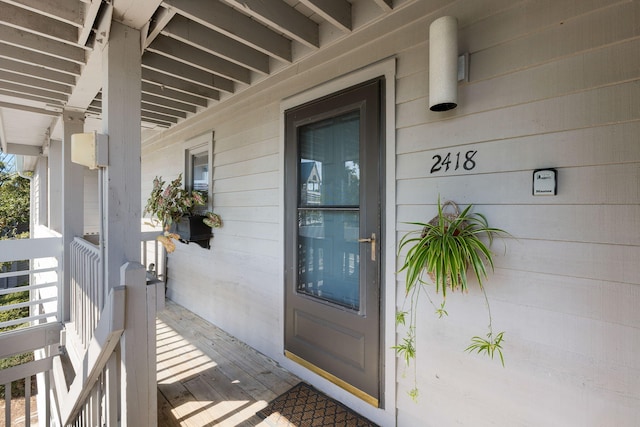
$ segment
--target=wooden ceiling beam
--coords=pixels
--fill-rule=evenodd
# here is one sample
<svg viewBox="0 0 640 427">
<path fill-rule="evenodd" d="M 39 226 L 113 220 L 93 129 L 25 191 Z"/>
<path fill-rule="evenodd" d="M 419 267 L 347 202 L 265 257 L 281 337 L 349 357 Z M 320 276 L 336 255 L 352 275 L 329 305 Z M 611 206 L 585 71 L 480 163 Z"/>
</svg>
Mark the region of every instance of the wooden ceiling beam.
<svg viewBox="0 0 640 427">
<path fill-rule="evenodd" d="M 199 85 L 226 92 L 233 93 L 234 89 L 234 85 L 233 81 L 227 79 L 189 65 L 152 52 L 147 51 L 142 58 L 142 64 L 143 68 L 147 68 L 167 74 L 179 79 L 182 79 Z"/>
<path fill-rule="evenodd" d="M 346 0 L 333 0 L 329 1 L 321 0 L 300 0 L 300 2 L 312 10 L 333 25 L 345 31 L 350 32 L 352 29 L 352 21 L 351 4 Z"/>
<path fill-rule="evenodd" d="M 30 76 L 49 81 L 72 86 L 75 84 L 76 80 L 73 75 L 47 69 L 41 66 L 37 66 L 16 61 L 10 59 L 0 58 L 0 70 L 3 70 Z"/>
<path fill-rule="evenodd" d="M 0 70 L 0 81 L 5 81 L 36 88 L 68 95 L 72 91 L 70 86 L 36 78 L 30 76 L 2 70 Z"/>
<path fill-rule="evenodd" d="M 143 47 L 146 49 L 165 28 L 170 22 L 176 14 L 175 10 L 168 8 L 160 7 L 156 12 L 151 22 L 143 43 Z"/>
<path fill-rule="evenodd" d="M 393 0 L 374 0 L 375 3 L 385 12 L 390 12 L 393 8 Z"/>
<path fill-rule="evenodd" d="M 103 63 L 104 50 L 109 42 L 112 21 L 113 7 L 106 5 L 99 19 L 96 23 L 96 31 L 100 36 L 95 39 L 93 50 L 89 51 L 85 62 L 82 68 L 82 72 L 77 81 L 69 98 L 67 106 L 80 111 L 84 111 L 102 87 L 104 70 Z"/>
<path fill-rule="evenodd" d="M 77 0 L 2 0 L 5 2 L 37 13 L 72 25 L 80 28 L 83 24 L 83 3 Z"/>
<path fill-rule="evenodd" d="M 183 119 L 187 117 L 187 113 L 182 111 L 177 110 L 161 106 L 155 104 L 144 102 L 141 102 L 141 107 L 142 111 L 144 111 L 156 113 L 177 118 L 181 118 Z"/>
<path fill-rule="evenodd" d="M 142 101 L 151 104 L 157 105 L 163 107 L 170 108 L 175 110 L 182 111 L 190 113 L 197 113 L 197 107 L 193 105 L 166 98 L 143 92 L 142 95 Z"/>
<path fill-rule="evenodd" d="M 145 95 L 143 94 L 141 102 L 141 110 L 165 115 L 177 118 L 187 118 L 187 112 L 167 107 L 153 103 L 145 102 Z M 93 112 L 97 110 L 102 111 L 102 104 L 101 93 L 99 93 L 89 106 Z"/>
<path fill-rule="evenodd" d="M 142 95 L 148 94 L 170 101 L 178 102 L 195 107 L 207 107 L 208 103 L 207 98 L 183 92 L 165 86 L 152 83 L 147 81 L 142 81 Z"/>
<path fill-rule="evenodd" d="M 6 153 L 11 154 L 17 155 L 34 156 L 38 156 L 42 155 L 42 146 L 37 146 L 15 143 L 7 142 L 7 149 Z M 49 113 L 38 109 L 33 109 L 39 111 L 29 111 L 40 114 L 44 114 Z"/>
<path fill-rule="evenodd" d="M 147 117 L 142 117 L 140 121 L 143 128 L 151 128 L 156 129 L 160 127 L 161 128 L 167 129 L 171 127 L 171 123 L 166 123 L 159 120 L 154 120 Z M 153 126 L 148 126 L 151 125 Z"/>
<path fill-rule="evenodd" d="M 97 17 L 101 4 L 101 0 L 91 0 L 88 5 L 83 5 L 82 20 L 82 25 L 78 33 L 78 44 L 84 46 L 87 42 L 91 34 L 92 29 L 95 21 Z"/>
<path fill-rule="evenodd" d="M 219 100 L 220 96 L 219 91 L 197 84 L 157 71 L 150 69 L 142 68 L 142 80 L 147 82 L 156 84 L 161 86 L 165 86 L 176 90 L 214 100 Z"/>
<path fill-rule="evenodd" d="M 176 9 L 178 13 L 236 40 L 275 58 L 288 62 L 292 62 L 292 54 L 291 41 L 232 8 L 218 1 L 165 0 L 165 4 Z"/>
<path fill-rule="evenodd" d="M 44 103 L 49 106 L 53 107 L 51 111 L 61 111 L 63 105 L 63 101 L 57 100 L 44 99 L 38 96 L 21 93 L 17 93 L 11 90 L 0 89 L 0 95 L 13 98 L 20 98 L 20 100 L 34 101 L 35 102 Z"/>
<path fill-rule="evenodd" d="M 227 36 L 188 19 L 180 15 L 175 15 L 171 21 L 166 25 L 162 31 L 163 34 L 190 45 L 262 74 L 269 74 L 269 56 L 231 38 Z"/>
<path fill-rule="evenodd" d="M 22 48 L 52 57 L 58 58 L 67 62 L 82 64 L 86 61 L 86 51 L 82 48 L 43 37 L 5 25 L 0 24 L 0 41 L 5 44 Z M 42 60 L 41 64 L 47 64 L 47 61 Z M 4 54 L 4 50 L 0 50 L 0 54 Z"/>
<path fill-rule="evenodd" d="M 157 120 L 172 124 L 176 124 L 178 122 L 178 118 L 162 114 L 144 110 L 141 111 L 141 117 L 143 121 L 146 118 Z"/>
<path fill-rule="evenodd" d="M 47 37 L 69 43 L 77 43 L 78 31 L 77 27 L 31 11 L 8 3 L 0 2 L 0 22 L 12 27 L 21 29 Z"/>
<path fill-rule="evenodd" d="M 314 22 L 281 0 L 227 0 L 226 2 L 247 14 L 256 20 L 284 34 L 288 37 L 298 41 L 310 47 L 315 48 L 319 48 L 319 26 Z"/>
<path fill-rule="evenodd" d="M 16 97 L 20 97 L 25 94 L 40 98 L 40 102 L 66 102 L 67 96 L 60 93 L 36 88 L 0 80 L 0 88 L 10 92 Z"/>
<path fill-rule="evenodd" d="M 147 50 L 200 69 L 240 83 L 250 84 L 250 75 L 250 70 L 197 48 L 186 44 L 166 36 L 160 35 L 156 39 L 148 48 Z"/>
<path fill-rule="evenodd" d="M 0 41 L 0 57 L 21 62 L 35 66 L 43 66 L 48 69 L 75 76 L 80 75 L 82 68 L 79 64 L 52 57 L 36 52 L 9 45 L 6 45 Z"/>
<path fill-rule="evenodd" d="M 167 129 L 171 127 L 171 123 L 167 123 L 159 120 L 154 120 L 147 117 L 141 117 L 140 123 L 143 128 L 152 128 L 156 129 L 160 127 L 161 128 Z"/>
</svg>

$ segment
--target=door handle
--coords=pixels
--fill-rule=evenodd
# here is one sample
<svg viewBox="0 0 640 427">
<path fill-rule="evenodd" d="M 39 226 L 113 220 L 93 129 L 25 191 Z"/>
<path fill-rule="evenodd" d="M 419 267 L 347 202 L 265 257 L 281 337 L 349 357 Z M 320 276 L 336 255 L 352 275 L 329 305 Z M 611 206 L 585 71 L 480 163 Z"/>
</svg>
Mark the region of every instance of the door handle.
<svg viewBox="0 0 640 427">
<path fill-rule="evenodd" d="M 372 233 L 370 238 L 359 238 L 358 241 L 360 243 L 371 243 L 371 261 L 375 261 L 376 259 L 376 237 L 375 233 Z"/>
</svg>

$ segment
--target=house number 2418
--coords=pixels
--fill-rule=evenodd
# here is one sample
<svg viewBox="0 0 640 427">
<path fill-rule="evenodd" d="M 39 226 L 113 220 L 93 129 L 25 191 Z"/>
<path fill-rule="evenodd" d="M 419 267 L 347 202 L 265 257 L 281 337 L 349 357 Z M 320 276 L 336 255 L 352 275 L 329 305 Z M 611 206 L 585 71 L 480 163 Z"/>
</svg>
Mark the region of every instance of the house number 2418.
<svg viewBox="0 0 640 427">
<path fill-rule="evenodd" d="M 454 154 L 450 152 L 443 157 L 441 155 L 437 154 L 432 157 L 434 163 L 431 168 L 430 173 L 434 173 L 442 171 L 447 172 L 451 169 L 457 171 L 460 167 L 468 171 L 474 169 L 476 165 L 474 158 L 477 152 L 476 150 L 470 150 L 465 153 L 458 152 Z"/>
</svg>

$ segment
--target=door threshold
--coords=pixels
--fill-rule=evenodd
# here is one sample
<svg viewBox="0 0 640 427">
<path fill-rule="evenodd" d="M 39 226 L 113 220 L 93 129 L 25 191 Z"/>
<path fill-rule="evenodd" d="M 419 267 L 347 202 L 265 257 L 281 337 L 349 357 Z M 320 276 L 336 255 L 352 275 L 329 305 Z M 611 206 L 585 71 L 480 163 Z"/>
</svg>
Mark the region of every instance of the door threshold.
<svg viewBox="0 0 640 427">
<path fill-rule="evenodd" d="M 285 350 L 285 357 L 295 362 L 309 370 L 317 374 L 354 395 L 360 399 L 373 406 L 379 409 L 379 399 L 376 398 L 348 383 L 332 374 L 294 354 L 287 350 Z"/>
</svg>

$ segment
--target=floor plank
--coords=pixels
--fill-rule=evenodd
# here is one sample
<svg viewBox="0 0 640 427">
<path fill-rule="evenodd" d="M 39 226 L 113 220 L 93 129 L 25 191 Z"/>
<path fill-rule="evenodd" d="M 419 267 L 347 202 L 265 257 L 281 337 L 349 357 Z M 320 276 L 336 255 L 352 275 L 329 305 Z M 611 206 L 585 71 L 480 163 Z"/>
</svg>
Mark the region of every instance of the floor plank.
<svg viewBox="0 0 640 427">
<path fill-rule="evenodd" d="M 165 309 L 157 314 L 157 322 L 158 426 L 165 427 L 239 426 L 246 427 L 259 425 L 262 421 L 255 413 L 266 406 L 268 402 L 299 382 L 298 378 L 280 367 L 277 363 L 189 311 L 168 300 Z"/>
</svg>

